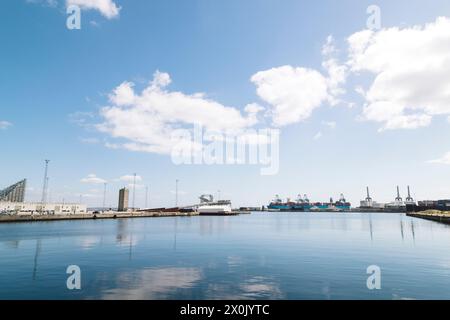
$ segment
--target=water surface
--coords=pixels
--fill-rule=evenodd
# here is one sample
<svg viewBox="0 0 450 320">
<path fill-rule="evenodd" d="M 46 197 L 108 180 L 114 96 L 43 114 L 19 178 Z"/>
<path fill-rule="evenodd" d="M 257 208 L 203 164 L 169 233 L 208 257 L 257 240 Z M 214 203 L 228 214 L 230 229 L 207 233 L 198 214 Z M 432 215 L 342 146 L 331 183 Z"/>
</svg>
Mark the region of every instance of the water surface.
<svg viewBox="0 0 450 320">
<path fill-rule="evenodd" d="M 360 213 L 255 213 L 233 217 L 191 217 L 47 222 L 0 224 L 0 299 L 450 299 L 450 227 L 439 223 L 407 217 L 402 214 Z M 68 291 L 66 284 L 67 277 L 66 270 L 69 265 L 78 265 L 81 269 L 82 290 Z M 378 265 L 382 271 L 382 290 L 367 290 L 367 268 L 371 265 Z"/>
</svg>

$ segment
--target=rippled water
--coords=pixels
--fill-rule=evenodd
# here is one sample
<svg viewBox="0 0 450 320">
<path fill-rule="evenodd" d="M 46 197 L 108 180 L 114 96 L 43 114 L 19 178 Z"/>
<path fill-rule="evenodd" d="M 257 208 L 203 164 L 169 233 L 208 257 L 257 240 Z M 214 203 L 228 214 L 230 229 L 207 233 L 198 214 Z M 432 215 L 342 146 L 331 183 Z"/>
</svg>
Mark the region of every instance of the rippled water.
<svg viewBox="0 0 450 320">
<path fill-rule="evenodd" d="M 156 218 L 121 220 L 49 222 L 6 224 L 0 224 L 0 299 L 248 299 L 450 299 L 450 227 L 439 223 L 411 218 L 398 214 L 357 214 L 328 213 L 318 214 L 294 213 L 256 213 L 234 217 L 202 217 Z M 81 269 L 81 291 L 68 291 L 66 268 L 70 265 L 78 265 Z M 382 290 L 367 290 L 367 267 L 371 265 L 378 265 L 382 271 L 381 278 Z"/>
</svg>

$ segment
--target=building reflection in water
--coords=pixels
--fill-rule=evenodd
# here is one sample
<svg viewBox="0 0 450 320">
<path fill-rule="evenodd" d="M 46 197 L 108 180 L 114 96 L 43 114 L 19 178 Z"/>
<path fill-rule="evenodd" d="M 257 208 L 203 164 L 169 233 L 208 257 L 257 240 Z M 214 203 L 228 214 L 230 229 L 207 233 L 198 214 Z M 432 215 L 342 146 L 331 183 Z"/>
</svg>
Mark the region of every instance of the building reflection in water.
<svg viewBox="0 0 450 320">
<path fill-rule="evenodd" d="M 117 226 L 116 241 L 118 244 L 122 244 L 126 239 L 128 230 L 127 231 L 128 224 L 128 220 L 124 219 L 121 219 L 117 220 Z"/>
<path fill-rule="evenodd" d="M 119 246 L 128 247 L 128 257 L 131 262 L 133 255 L 133 248 L 137 243 L 138 238 L 133 235 L 133 226 L 128 224 L 131 222 L 127 219 L 118 219 L 117 222 L 116 238 L 116 242 Z"/>
</svg>

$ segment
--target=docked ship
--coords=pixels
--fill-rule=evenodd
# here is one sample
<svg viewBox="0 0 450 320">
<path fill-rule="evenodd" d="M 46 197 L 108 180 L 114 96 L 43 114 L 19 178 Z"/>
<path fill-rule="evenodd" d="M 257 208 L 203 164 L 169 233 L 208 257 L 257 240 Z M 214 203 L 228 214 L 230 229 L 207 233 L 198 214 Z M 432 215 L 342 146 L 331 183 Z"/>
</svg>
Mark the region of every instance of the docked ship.
<svg viewBox="0 0 450 320">
<path fill-rule="evenodd" d="M 280 195 L 276 195 L 274 200 L 269 204 L 268 209 L 270 211 L 290 211 L 291 208 L 289 204 L 288 206 L 289 199 L 285 204 L 283 201 L 279 196 Z"/>
<path fill-rule="evenodd" d="M 342 193 L 339 201 L 334 202 L 332 198 L 330 198 L 330 201 L 325 203 L 319 202 L 311 203 L 306 194 L 302 197 L 300 194 L 296 201 L 292 201 L 288 198 L 286 202 L 285 202 L 277 195 L 273 201 L 269 204 L 268 209 L 270 211 L 309 212 L 336 212 L 351 211 L 351 203 L 346 200 Z"/>
<path fill-rule="evenodd" d="M 346 200 L 343 194 L 341 194 L 339 200 L 335 202 L 332 197 L 329 202 L 321 203 L 320 202 L 312 204 L 311 211 L 333 212 L 337 212 L 350 211 L 351 209 L 351 203 Z"/>
<path fill-rule="evenodd" d="M 341 194 L 339 200 L 333 204 L 336 209 L 340 211 L 350 211 L 351 209 L 351 203 L 348 201 L 346 199 L 344 195 L 345 194 Z M 333 203 L 332 200 L 331 203 Z"/>
<path fill-rule="evenodd" d="M 204 195 L 200 196 L 201 203 L 196 207 L 196 211 L 201 215 L 232 215 L 233 213 L 231 201 L 227 200 L 223 200 L 215 201 L 212 195 Z"/>
</svg>

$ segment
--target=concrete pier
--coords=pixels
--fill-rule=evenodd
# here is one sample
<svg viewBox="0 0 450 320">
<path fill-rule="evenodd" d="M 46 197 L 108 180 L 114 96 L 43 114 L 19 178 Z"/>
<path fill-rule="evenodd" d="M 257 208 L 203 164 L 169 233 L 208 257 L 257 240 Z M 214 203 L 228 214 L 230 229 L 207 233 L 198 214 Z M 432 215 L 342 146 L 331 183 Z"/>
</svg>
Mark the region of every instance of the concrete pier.
<svg viewBox="0 0 450 320">
<path fill-rule="evenodd" d="M 420 218 L 430 220 L 447 224 L 450 224 L 450 212 L 446 212 L 433 210 L 429 210 L 429 211 L 418 212 L 412 213 L 407 213 L 407 216 L 418 218 Z"/>
<path fill-rule="evenodd" d="M 81 214 L 59 215 L 0 215 L 0 223 L 30 222 L 47 221 L 81 220 L 90 220 L 115 219 L 144 218 L 159 217 L 172 217 L 179 216 L 181 217 L 198 216 L 197 212 L 182 213 L 180 212 L 105 212 L 107 213 L 91 214 Z"/>
</svg>

